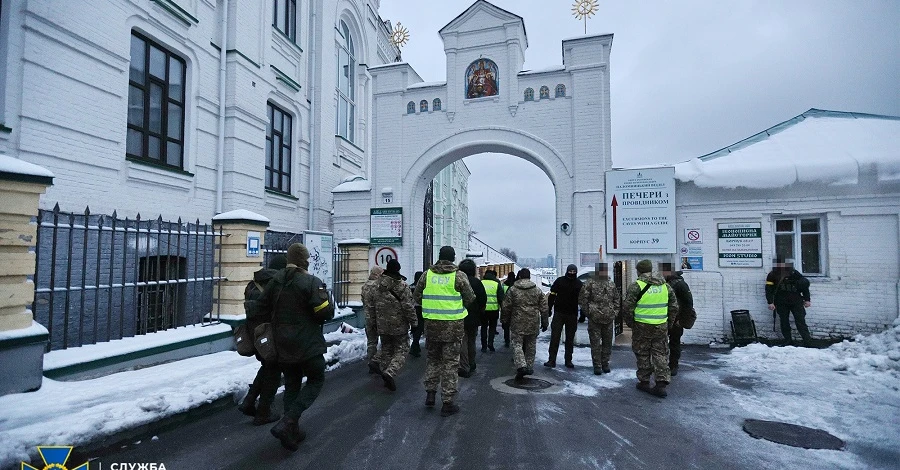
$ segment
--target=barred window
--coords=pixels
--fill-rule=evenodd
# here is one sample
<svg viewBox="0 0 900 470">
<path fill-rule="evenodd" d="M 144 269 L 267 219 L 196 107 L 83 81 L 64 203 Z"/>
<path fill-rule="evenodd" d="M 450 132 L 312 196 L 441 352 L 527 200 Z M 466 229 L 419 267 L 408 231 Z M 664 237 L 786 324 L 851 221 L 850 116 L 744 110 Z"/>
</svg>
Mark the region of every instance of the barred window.
<svg viewBox="0 0 900 470">
<path fill-rule="evenodd" d="M 129 158 L 139 159 L 180 169 L 183 168 L 185 101 L 186 62 L 161 45 L 136 32 L 132 32 L 127 121 L 126 154 Z"/>
<path fill-rule="evenodd" d="M 556 85 L 555 93 L 555 97 L 557 98 L 566 96 L 566 89 L 565 85 L 561 84 Z"/>
<path fill-rule="evenodd" d="M 415 104 L 413 101 L 409 101 L 407 105 L 407 114 L 414 114 L 415 112 Z"/>
<path fill-rule="evenodd" d="M 428 101 L 426 100 L 421 100 L 419 105 L 420 107 L 420 112 L 427 112 L 428 110 Z"/>
<path fill-rule="evenodd" d="M 440 99 L 436 97 L 433 101 L 433 103 L 432 107 L 433 111 L 440 111 L 442 108 L 442 103 Z"/>
<path fill-rule="evenodd" d="M 549 99 L 549 88 L 546 86 L 542 86 L 540 89 L 540 99 Z"/>
<path fill-rule="evenodd" d="M 534 101 L 534 92 L 533 88 L 527 88 L 524 93 L 524 101 Z"/>
<path fill-rule="evenodd" d="M 267 128 L 266 145 L 266 189 L 291 194 L 292 142 L 292 116 L 284 110 L 269 102 L 267 106 L 268 119 L 269 123 Z"/>
<path fill-rule="evenodd" d="M 297 4 L 296 0 L 274 0 L 273 25 L 277 30 L 281 32 L 293 42 L 297 42 Z"/>
</svg>

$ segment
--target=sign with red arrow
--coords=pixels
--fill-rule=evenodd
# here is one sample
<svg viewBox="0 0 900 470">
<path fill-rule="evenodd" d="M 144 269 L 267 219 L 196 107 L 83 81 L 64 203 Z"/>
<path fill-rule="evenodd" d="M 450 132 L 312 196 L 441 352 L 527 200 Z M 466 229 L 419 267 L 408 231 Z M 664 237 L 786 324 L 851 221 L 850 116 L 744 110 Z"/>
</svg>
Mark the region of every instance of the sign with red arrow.
<svg viewBox="0 0 900 470">
<path fill-rule="evenodd" d="M 673 166 L 663 168 L 645 168 L 633 170 L 614 170 L 606 172 L 607 217 L 606 216 L 608 253 L 637 254 L 676 253 L 675 183 Z"/>
</svg>

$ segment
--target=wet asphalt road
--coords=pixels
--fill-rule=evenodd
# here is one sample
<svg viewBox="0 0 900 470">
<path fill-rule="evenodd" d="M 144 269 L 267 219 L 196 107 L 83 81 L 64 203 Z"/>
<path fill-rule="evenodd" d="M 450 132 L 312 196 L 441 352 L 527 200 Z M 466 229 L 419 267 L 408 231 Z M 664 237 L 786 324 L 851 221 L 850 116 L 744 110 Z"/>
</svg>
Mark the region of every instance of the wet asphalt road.
<svg viewBox="0 0 900 470">
<path fill-rule="evenodd" d="M 634 389 L 634 357 L 629 347 L 618 346 L 613 350 L 612 371 L 595 396 L 585 396 L 585 388 L 597 383 L 590 367 L 545 369 L 536 363 L 536 377 L 560 385 L 556 393 L 510 394 L 491 386 L 492 379 L 513 374 L 510 350 L 502 347 L 492 354 L 478 353 L 478 369 L 471 379 L 461 379 L 460 414 L 444 418 L 439 415 L 440 397 L 436 409 L 424 408 L 424 358 L 410 358 L 397 381 L 398 391 L 389 393 L 363 362 L 352 363 L 327 374 L 323 393 L 300 421 L 308 436 L 296 453 L 287 452 L 269 433 L 270 426 L 254 427 L 235 409 L 220 411 L 157 437 L 97 458 L 90 468 L 111 469 L 111 463 L 163 463 L 167 470 L 194 469 L 429 469 L 433 468 L 468 469 L 678 468 L 834 468 L 835 455 L 791 447 L 752 438 L 740 429 L 746 417 L 731 395 L 732 388 L 751 386 L 724 374 L 712 360 L 715 353 L 707 348 L 685 348 L 681 374 L 673 380 L 668 398 L 660 399 Z"/>
</svg>

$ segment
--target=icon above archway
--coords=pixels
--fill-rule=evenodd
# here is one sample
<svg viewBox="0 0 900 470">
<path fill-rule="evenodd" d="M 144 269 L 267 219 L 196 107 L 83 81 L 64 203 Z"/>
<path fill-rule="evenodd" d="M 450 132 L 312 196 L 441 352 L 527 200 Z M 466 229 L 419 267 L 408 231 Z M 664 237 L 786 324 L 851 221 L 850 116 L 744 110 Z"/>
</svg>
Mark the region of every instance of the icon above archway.
<svg viewBox="0 0 900 470">
<path fill-rule="evenodd" d="M 499 75 L 497 66 L 492 60 L 480 58 L 471 63 L 467 69 L 465 77 L 466 79 L 466 99 L 485 97 L 498 95 L 499 91 L 498 81 Z"/>
</svg>

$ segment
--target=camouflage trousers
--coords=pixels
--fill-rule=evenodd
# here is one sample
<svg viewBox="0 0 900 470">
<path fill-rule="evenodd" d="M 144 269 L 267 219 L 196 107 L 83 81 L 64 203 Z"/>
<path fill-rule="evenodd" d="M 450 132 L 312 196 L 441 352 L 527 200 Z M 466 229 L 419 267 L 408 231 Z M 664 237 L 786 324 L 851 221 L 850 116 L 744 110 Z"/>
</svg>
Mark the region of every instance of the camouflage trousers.
<svg viewBox="0 0 900 470">
<path fill-rule="evenodd" d="M 380 364 L 382 359 L 381 354 L 378 350 L 379 337 L 377 333 L 377 329 L 374 322 L 369 322 L 367 318 L 365 329 L 367 340 L 367 353 L 366 357 L 369 362 L 375 362 Z"/>
<path fill-rule="evenodd" d="M 426 367 L 424 383 L 426 391 L 436 391 L 440 383 L 442 400 L 445 403 L 453 402 L 454 398 L 458 392 L 458 372 L 460 348 L 461 341 L 445 342 L 438 342 L 426 336 Z"/>
<path fill-rule="evenodd" d="M 524 367 L 529 369 L 533 368 L 535 359 L 537 334 L 529 335 L 523 335 L 513 332 L 511 335 L 511 342 L 513 353 L 513 362 L 516 369 Z"/>
<path fill-rule="evenodd" d="M 611 357 L 611 352 L 613 341 L 613 333 L 614 325 L 612 322 L 605 324 L 596 323 L 588 319 L 588 331 L 590 343 L 592 362 L 594 368 L 601 368 L 604 364 L 608 365 Z"/>
<path fill-rule="evenodd" d="M 635 322 L 632 331 L 632 347 L 637 360 L 637 377 L 639 381 L 649 381 L 652 375 L 656 376 L 656 382 L 670 382 L 668 336 L 667 324 L 653 325 Z"/>
<path fill-rule="evenodd" d="M 392 377 L 396 377 L 400 370 L 404 365 L 410 348 L 408 335 L 405 334 L 401 335 L 380 335 L 382 347 L 380 354 L 381 356 L 382 371 Z"/>
</svg>

